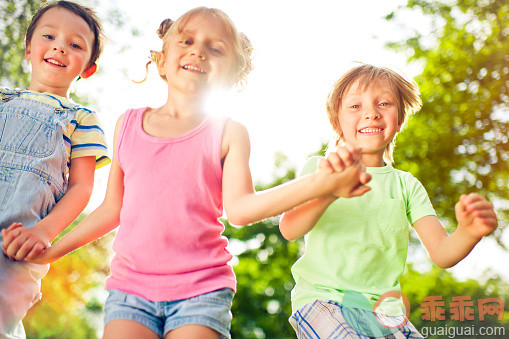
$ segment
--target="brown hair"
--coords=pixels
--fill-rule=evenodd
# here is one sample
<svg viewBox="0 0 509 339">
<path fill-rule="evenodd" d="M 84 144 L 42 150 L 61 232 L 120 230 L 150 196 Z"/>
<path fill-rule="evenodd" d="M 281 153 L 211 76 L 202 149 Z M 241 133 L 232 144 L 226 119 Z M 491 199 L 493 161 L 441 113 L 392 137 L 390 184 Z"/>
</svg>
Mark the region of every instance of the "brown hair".
<svg viewBox="0 0 509 339">
<path fill-rule="evenodd" d="M 388 68 L 375 66 L 367 64 L 363 64 L 349 70 L 339 79 L 335 83 L 332 90 L 329 94 L 327 99 L 326 106 L 328 117 L 336 135 L 336 146 L 343 142 L 341 127 L 339 123 L 339 118 L 341 103 L 343 97 L 354 83 L 359 82 L 359 88 L 364 90 L 371 85 L 379 81 L 387 81 L 396 95 L 396 101 L 398 109 L 398 121 L 402 126 L 405 121 L 407 116 L 418 111 L 421 107 L 422 103 L 418 86 L 414 81 L 410 81 L 394 71 Z M 393 159 L 392 155 L 395 144 L 394 138 L 387 147 L 384 153 L 384 160 L 389 163 L 392 163 Z"/>
<path fill-rule="evenodd" d="M 170 19 L 165 19 L 160 25 L 157 31 L 158 37 L 163 40 L 162 52 L 151 51 L 149 63 L 153 62 L 159 67 L 162 55 L 167 51 L 170 37 L 176 34 L 181 34 L 183 28 L 190 18 L 196 14 L 206 14 L 218 19 L 223 23 L 229 34 L 232 43 L 235 61 L 232 70 L 232 85 L 237 85 L 242 87 L 246 81 L 248 73 L 253 69 L 251 56 L 253 49 L 251 43 L 247 37 L 242 33 L 238 32 L 231 19 L 221 10 L 213 8 L 201 7 L 197 7 L 183 14 L 178 20 L 174 22 Z M 166 76 L 159 70 L 160 77 L 167 81 Z"/>
<path fill-rule="evenodd" d="M 104 36 L 101 22 L 93 10 L 76 3 L 68 1 L 55 1 L 47 4 L 39 9 L 32 18 L 32 19 L 27 29 L 25 40 L 26 47 L 29 45 L 38 22 L 44 13 L 50 9 L 55 8 L 63 8 L 81 17 L 88 25 L 94 36 L 94 43 L 93 43 L 91 56 L 88 65 L 88 67 L 92 66 L 97 60 L 102 52 Z"/>
</svg>

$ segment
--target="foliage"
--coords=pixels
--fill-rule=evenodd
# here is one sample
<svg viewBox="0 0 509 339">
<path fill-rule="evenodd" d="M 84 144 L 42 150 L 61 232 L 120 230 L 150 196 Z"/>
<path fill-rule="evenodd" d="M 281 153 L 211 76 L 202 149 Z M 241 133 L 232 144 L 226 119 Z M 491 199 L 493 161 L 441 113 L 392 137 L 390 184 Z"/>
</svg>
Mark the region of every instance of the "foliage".
<svg viewBox="0 0 509 339">
<path fill-rule="evenodd" d="M 409 319 L 419 331 L 424 327 L 473 327 L 478 330 L 482 327 L 505 327 L 505 333 L 509 333 L 509 284 L 499 277 L 492 277 L 488 279 L 483 284 L 477 281 L 471 279 L 461 282 L 457 280 L 449 272 L 434 266 L 429 272 L 424 273 L 420 273 L 411 266 L 413 265 L 408 265 L 406 271 L 400 280 L 402 287 L 402 292 L 409 298 L 411 306 L 411 313 Z M 421 318 L 423 314 L 420 304 L 424 302 L 423 298 L 428 296 L 442 296 L 445 303 L 445 320 L 434 320 L 436 321 L 424 320 Z M 451 320 L 450 304 L 453 297 L 459 297 L 461 296 L 470 296 L 473 302 L 474 320 L 466 321 Z M 486 315 L 483 322 L 479 320 L 477 302 L 479 300 L 489 298 L 501 298 L 504 302 L 504 317 L 500 322 L 495 315 Z M 436 334 L 437 330 L 428 332 Z"/>
<path fill-rule="evenodd" d="M 410 51 L 409 61 L 421 64 L 424 70 L 416 79 L 422 93 L 423 109 L 410 119 L 407 127 L 398 137 L 395 159 L 398 168 L 411 172 L 419 178 L 427 189 L 438 214 L 452 220 L 454 215 L 453 206 L 460 194 L 476 191 L 486 196 L 497 205 L 500 226 L 507 225 L 509 190 L 509 144 L 508 140 L 509 104 L 509 2 L 496 0 L 486 1 L 465 0 L 444 1 L 409 0 L 406 6 L 388 15 L 386 19 L 397 21 L 399 12 L 402 16 L 409 12 L 419 11 L 432 22 L 433 30 L 427 34 L 415 32 L 405 41 L 389 43 L 388 46 L 398 51 Z M 503 226 L 495 233 L 499 239 Z"/>
<path fill-rule="evenodd" d="M 24 58 L 24 41 L 25 33 L 32 16 L 44 1 L 40 0 L 3 0 L 0 4 L 0 28 L 2 32 L 0 36 L 0 83 L 6 86 L 17 88 L 24 88 L 28 86 L 29 80 L 29 71 L 28 66 Z"/>
<path fill-rule="evenodd" d="M 291 311 L 290 292 L 294 284 L 290 269 L 291 265 L 300 255 L 300 242 L 288 242 L 280 235 L 277 218 L 272 218 L 246 227 L 234 227 L 225 220 L 226 228 L 225 234 L 234 248 L 237 244 L 241 249 L 237 256 L 238 262 L 234 268 L 237 278 L 237 292 L 233 301 L 232 311 L 233 317 L 231 334 L 233 338 L 295 338 L 295 334 L 288 321 Z M 276 161 L 278 165 L 277 171 L 284 174 L 275 177 L 274 181 L 266 187 L 258 186 L 256 190 L 263 190 L 283 183 L 295 177 L 295 170 L 289 166 L 285 156 L 279 155 Z"/>
<path fill-rule="evenodd" d="M 109 271 L 109 256 L 113 234 L 111 233 L 99 240 L 77 250 L 52 264 L 49 272 L 43 280 L 41 289 L 43 296 L 42 300 L 30 310 L 24 321 L 25 328 L 29 339 L 42 338 L 96 338 L 97 325 L 89 324 L 89 318 L 101 314 L 102 306 L 97 301 L 94 290 L 102 290 L 105 279 Z M 65 234 L 81 221 L 86 216 L 82 215 L 63 233 L 59 237 Z"/>
<path fill-rule="evenodd" d="M 225 221 L 226 227 L 225 235 L 230 239 L 232 250 L 236 255 L 234 268 L 237 278 L 237 292 L 233 301 L 232 338 L 295 338 L 294 332 L 287 320 L 291 314 L 290 292 L 295 284 L 290 271 L 292 264 L 302 255 L 303 245 L 302 239 L 288 242 L 279 233 L 277 217 L 246 227 L 235 227 Z M 423 327 L 456 326 L 473 326 L 478 329 L 482 326 L 504 327 L 509 334 L 509 285 L 498 277 L 492 277 L 483 282 L 471 280 L 460 282 L 447 271 L 434 266 L 429 272 L 421 273 L 409 266 L 400 280 L 404 294 L 410 299 L 411 307 L 410 321 L 419 329 Z M 478 300 L 492 297 L 503 298 L 505 303 L 505 317 L 501 322 L 488 315 L 484 321 L 478 321 L 476 308 L 476 320 L 464 322 L 451 320 L 448 313 L 446 321 L 427 322 L 422 320 L 420 306 L 424 297 L 442 295 L 447 307 L 453 296 L 471 296 L 475 305 Z M 256 190 L 263 190 L 283 183 L 295 177 L 295 171 L 288 163 L 285 157 L 279 154 L 276 159 L 277 171 L 282 174 L 275 176 L 274 181 L 265 187 L 259 186 Z M 323 149 L 317 153 L 323 154 Z"/>
</svg>

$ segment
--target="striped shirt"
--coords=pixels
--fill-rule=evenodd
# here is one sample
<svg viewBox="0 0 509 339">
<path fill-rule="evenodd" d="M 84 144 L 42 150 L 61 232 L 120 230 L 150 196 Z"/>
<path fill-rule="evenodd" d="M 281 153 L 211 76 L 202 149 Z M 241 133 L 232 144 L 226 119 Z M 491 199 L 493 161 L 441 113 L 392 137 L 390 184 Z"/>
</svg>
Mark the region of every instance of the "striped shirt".
<svg viewBox="0 0 509 339">
<path fill-rule="evenodd" d="M 110 163 L 111 161 L 108 155 L 107 145 L 104 133 L 101 127 L 97 113 L 81 106 L 75 103 L 73 100 L 49 93 L 41 93 L 29 90 L 22 90 L 19 95 L 20 97 L 41 102 L 57 108 L 62 106 L 67 107 L 78 107 L 74 112 L 74 116 L 63 130 L 63 138 L 67 154 L 67 175 L 69 170 L 71 160 L 77 158 L 87 156 L 96 156 L 96 169 L 104 166 Z M 5 92 L 6 88 L 0 86 L 0 93 Z"/>
</svg>

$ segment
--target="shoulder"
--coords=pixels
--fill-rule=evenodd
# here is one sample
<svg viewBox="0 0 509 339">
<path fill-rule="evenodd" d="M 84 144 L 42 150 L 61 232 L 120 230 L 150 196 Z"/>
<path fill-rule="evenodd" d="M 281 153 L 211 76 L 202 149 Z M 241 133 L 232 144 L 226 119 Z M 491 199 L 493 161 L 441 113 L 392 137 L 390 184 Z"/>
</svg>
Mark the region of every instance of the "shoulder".
<svg viewBox="0 0 509 339">
<path fill-rule="evenodd" d="M 249 140 L 249 136 L 247 128 L 241 123 L 231 119 L 230 119 L 225 122 L 223 136 L 223 140 L 229 143 L 232 142 L 244 140 Z"/>
<path fill-rule="evenodd" d="M 423 186 L 421 182 L 412 174 L 409 172 L 396 169 L 394 169 L 395 175 L 399 178 L 401 183 L 409 187 L 414 187 L 418 186 L 421 187 Z"/>
</svg>

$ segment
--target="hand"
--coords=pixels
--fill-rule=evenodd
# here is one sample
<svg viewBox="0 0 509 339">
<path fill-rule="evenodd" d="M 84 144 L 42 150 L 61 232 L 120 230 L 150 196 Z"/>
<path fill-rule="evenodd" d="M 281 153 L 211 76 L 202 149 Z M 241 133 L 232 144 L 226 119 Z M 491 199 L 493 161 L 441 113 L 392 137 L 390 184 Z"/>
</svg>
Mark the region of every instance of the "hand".
<svg viewBox="0 0 509 339">
<path fill-rule="evenodd" d="M 481 195 L 474 193 L 466 195 L 461 195 L 459 200 L 455 207 L 456 218 L 458 223 L 458 230 L 463 230 L 473 237 L 480 240 L 484 236 L 491 234 L 497 227 L 497 218 L 493 206 L 494 205 Z"/>
<path fill-rule="evenodd" d="M 22 227 L 22 223 L 13 223 L 6 229 L 2 231 L 3 242 L 2 245 L 2 249 L 7 257 L 12 260 L 30 260 L 35 258 L 41 254 L 50 244 L 50 243 L 46 236 L 35 227 L 29 229 Z"/>
<path fill-rule="evenodd" d="M 371 180 L 371 175 L 365 172 L 365 167 L 361 162 L 347 167 L 342 173 L 337 173 L 329 174 L 335 178 L 335 186 L 331 194 L 337 197 L 348 198 L 360 196 L 366 193 L 372 189 L 368 186 L 364 186 Z"/>
<path fill-rule="evenodd" d="M 362 148 L 352 146 L 352 145 L 347 143 L 345 146 L 339 146 L 334 152 L 330 152 L 327 156 L 328 157 L 320 159 L 318 168 L 328 173 L 341 172 L 347 167 L 360 162 L 360 156 Z"/>
<path fill-rule="evenodd" d="M 371 179 L 371 175 L 367 173 L 364 165 L 362 164 L 360 155 L 362 149 L 348 144 L 338 147 L 336 151 L 329 153 L 326 159 L 321 159 L 319 165 L 319 171 L 329 174 L 334 181 L 331 194 L 337 197 L 349 198 L 350 197 L 360 196 L 369 191 L 371 187 L 365 186 Z"/>
</svg>

